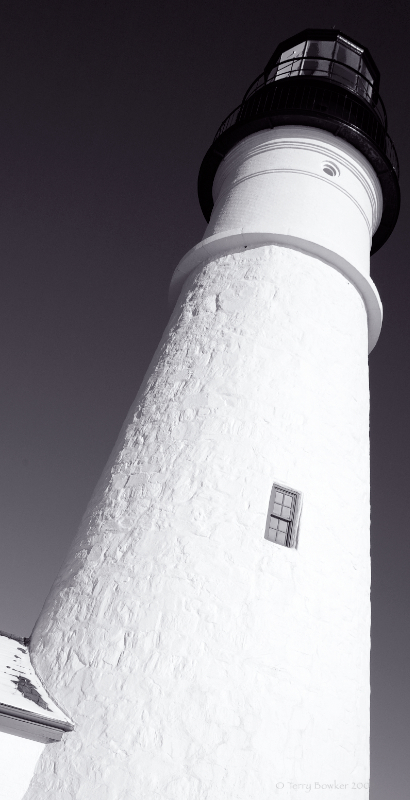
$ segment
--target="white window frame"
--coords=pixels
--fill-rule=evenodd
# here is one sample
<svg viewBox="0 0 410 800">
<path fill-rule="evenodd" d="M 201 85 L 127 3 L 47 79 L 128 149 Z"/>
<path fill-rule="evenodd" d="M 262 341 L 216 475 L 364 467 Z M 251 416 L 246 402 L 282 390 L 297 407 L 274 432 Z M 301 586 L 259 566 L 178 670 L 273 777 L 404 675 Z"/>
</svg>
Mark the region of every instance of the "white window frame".
<svg viewBox="0 0 410 800">
<path fill-rule="evenodd" d="M 272 487 L 265 531 L 265 539 L 278 546 L 297 549 L 300 520 L 303 498 L 302 493 L 282 483 L 275 482 Z M 274 507 L 275 505 L 276 492 L 292 496 L 292 503 L 290 516 L 287 518 L 280 515 Z M 273 540 L 271 530 L 271 517 L 280 521 L 285 522 L 288 526 L 285 543 L 278 542 Z"/>
</svg>

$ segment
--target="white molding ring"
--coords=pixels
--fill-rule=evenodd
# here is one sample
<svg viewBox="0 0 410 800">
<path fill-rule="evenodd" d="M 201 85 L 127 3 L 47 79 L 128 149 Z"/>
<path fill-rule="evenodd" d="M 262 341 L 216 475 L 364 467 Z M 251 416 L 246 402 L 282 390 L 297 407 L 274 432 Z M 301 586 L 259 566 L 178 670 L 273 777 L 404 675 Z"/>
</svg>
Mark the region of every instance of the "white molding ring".
<svg viewBox="0 0 410 800">
<path fill-rule="evenodd" d="M 177 266 L 173 274 L 170 285 L 169 298 L 170 305 L 174 307 L 186 279 L 191 272 L 210 259 L 232 252 L 274 244 L 279 246 L 288 247 L 318 258 L 343 275 L 357 290 L 362 298 L 366 309 L 368 320 L 368 348 L 370 353 L 378 341 L 382 325 L 383 314 L 382 305 L 378 291 L 371 278 L 360 272 L 356 267 L 336 253 L 316 243 L 290 235 L 276 234 L 272 232 L 252 231 L 237 231 L 233 230 L 213 235 L 201 241 L 184 256 Z"/>
</svg>

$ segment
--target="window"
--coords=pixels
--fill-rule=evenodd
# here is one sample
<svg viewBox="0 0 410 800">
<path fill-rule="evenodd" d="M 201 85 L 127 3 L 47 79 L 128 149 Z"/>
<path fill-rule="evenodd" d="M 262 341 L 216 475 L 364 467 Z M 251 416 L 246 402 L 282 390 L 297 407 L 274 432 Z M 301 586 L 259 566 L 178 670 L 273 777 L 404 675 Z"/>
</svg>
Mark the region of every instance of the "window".
<svg viewBox="0 0 410 800">
<path fill-rule="evenodd" d="M 301 61 L 306 44 L 306 42 L 303 42 L 292 49 L 285 51 L 281 54 L 279 62 L 270 73 L 268 77 L 268 82 L 272 80 L 277 80 L 299 74 Z"/>
<path fill-rule="evenodd" d="M 302 494 L 285 486 L 274 484 L 271 495 L 267 523 L 266 527 L 265 538 L 275 543 L 288 547 L 296 547 L 298 528 L 301 508 Z"/>
<path fill-rule="evenodd" d="M 373 88 L 373 78 L 366 65 L 364 58 L 363 50 L 340 35 L 335 40 L 313 41 L 305 41 L 282 53 L 276 65 L 270 72 L 267 78 L 267 82 L 300 75 L 318 77 L 328 79 L 354 90 L 358 94 L 369 101 L 371 97 Z"/>
</svg>

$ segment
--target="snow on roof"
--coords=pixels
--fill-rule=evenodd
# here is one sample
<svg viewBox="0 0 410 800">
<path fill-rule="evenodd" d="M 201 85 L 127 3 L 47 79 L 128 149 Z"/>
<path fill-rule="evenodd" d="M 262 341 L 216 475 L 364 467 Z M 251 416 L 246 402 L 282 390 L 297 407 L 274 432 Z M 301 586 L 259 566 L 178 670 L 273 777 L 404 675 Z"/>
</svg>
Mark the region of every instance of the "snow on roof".
<svg viewBox="0 0 410 800">
<path fill-rule="evenodd" d="M 73 725 L 67 717 L 51 699 L 42 685 L 31 664 L 27 640 L 11 636 L 0 632 L 0 730 L 10 733 L 39 741 L 48 741 L 60 739 L 63 733 L 73 729 Z"/>
</svg>

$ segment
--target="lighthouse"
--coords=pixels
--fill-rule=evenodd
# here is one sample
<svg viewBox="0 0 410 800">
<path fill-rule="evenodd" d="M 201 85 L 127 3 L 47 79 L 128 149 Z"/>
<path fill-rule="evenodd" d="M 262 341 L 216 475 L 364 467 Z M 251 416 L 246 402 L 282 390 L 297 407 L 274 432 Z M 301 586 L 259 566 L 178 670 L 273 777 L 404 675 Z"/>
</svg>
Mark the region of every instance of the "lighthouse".
<svg viewBox="0 0 410 800">
<path fill-rule="evenodd" d="M 208 225 L 202 240 L 186 254 L 174 271 L 170 292 L 172 315 L 68 555 L 33 632 L 29 646 L 33 674 L 48 693 L 49 725 L 60 732 L 44 747 L 25 797 L 29 800 L 269 800 L 276 797 L 297 800 L 305 791 L 313 798 L 369 798 L 369 657 L 370 653 L 369 426 L 368 352 L 375 346 L 381 328 L 382 306 L 370 273 L 370 254 L 381 247 L 393 230 L 399 210 L 398 164 L 379 90 L 379 72 L 368 50 L 340 31 L 309 29 L 280 44 L 241 102 L 221 125 L 200 167 L 199 201 Z"/>
</svg>

